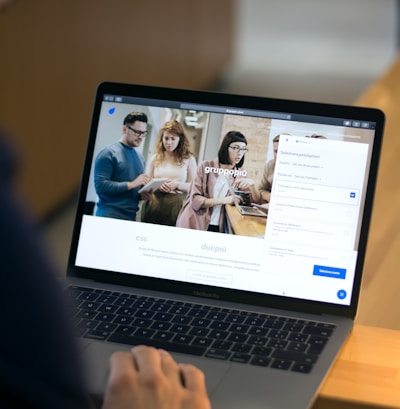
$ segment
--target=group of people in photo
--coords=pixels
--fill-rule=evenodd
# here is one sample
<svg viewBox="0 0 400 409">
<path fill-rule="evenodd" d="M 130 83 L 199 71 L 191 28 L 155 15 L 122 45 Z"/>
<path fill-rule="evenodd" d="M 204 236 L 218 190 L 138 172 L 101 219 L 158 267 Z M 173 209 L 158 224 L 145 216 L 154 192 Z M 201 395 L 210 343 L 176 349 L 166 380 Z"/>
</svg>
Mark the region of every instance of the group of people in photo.
<svg viewBox="0 0 400 409">
<path fill-rule="evenodd" d="M 147 114 L 140 112 L 132 112 L 124 118 L 121 138 L 105 148 L 96 156 L 94 171 L 94 184 L 98 199 L 95 212 L 96 216 L 107 217 L 224 233 L 228 232 L 227 219 L 224 205 L 232 205 L 244 199 L 239 193 L 245 193 L 251 203 L 268 203 L 270 199 L 279 135 L 273 139 L 274 158 L 265 164 L 261 180 L 258 184 L 249 176 L 245 166 L 245 160 L 248 149 L 248 141 L 243 133 L 236 130 L 228 131 L 223 137 L 215 158 L 197 163 L 183 125 L 176 120 L 167 121 L 159 131 L 154 153 L 146 165 L 143 155 L 137 149 L 147 135 L 148 125 Z M 154 178 L 166 180 L 155 190 L 138 190 Z"/>
</svg>

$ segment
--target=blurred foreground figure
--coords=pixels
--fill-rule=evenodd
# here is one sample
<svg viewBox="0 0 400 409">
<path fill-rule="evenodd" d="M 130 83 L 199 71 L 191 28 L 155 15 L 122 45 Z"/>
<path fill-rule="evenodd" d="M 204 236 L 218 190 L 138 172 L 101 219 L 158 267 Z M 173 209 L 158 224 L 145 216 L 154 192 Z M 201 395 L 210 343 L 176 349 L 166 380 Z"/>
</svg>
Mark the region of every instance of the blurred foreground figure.
<svg viewBox="0 0 400 409">
<path fill-rule="evenodd" d="M 91 408 L 102 404 L 91 399 L 86 393 L 78 350 L 72 336 L 72 331 L 63 300 L 61 285 L 51 264 L 46 257 L 39 233 L 20 203 L 14 190 L 13 179 L 16 170 L 14 153 L 5 140 L 0 129 L 0 306 L 2 313 L 0 339 L 0 405 L 2 409 L 11 408 L 70 409 Z M 192 365 L 177 364 L 168 352 L 138 345 L 128 352 L 117 352 L 110 359 L 110 376 L 103 403 L 103 409 L 210 409 L 203 373 Z"/>
</svg>

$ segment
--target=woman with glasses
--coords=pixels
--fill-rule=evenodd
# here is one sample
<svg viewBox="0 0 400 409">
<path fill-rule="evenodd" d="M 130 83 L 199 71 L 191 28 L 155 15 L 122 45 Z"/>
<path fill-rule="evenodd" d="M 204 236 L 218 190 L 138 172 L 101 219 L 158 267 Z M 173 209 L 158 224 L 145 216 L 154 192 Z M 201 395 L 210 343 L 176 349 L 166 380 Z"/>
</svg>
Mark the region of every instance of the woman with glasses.
<svg viewBox="0 0 400 409">
<path fill-rule="evenodd" d="M 230 131 L 224 137 L 221 143 L 218 153 L 218 157 L 212 160 L 206 160 L 199 165 L 188 196 L 178 217 L 176 225 L 180 227 L 217 232 L 227 233 L 228 231 L 225 209 L 225 205 L 231 205 L 241 200 L 239 196 L 231 193 L 235 190 L 247 192 L 250 196 L 250 201 L 254 202 L 258 202 L 260 198 L 252 180 L 247 178 L 247 171 L 243 168 L 247 146 L 247 141 L 244 135 L 238 131 Z"/>
<path fill-rule="evenodd" d="M 151 194 L 148 200 L 144 203 L 142 213 L 142 221 L 144 222 L 175 226 L 177 217 L 186 196 L 189 190 L 190 184 L 196 172 L 196 161 L 190 149 L 189 140 L 181 123 L 175 120 L 172 120 L 165 123 L 160 130 L 156 146 L 156 152 L 151 159 L 146 169 L 146 173 L 151 178 L 167 178 L 167 181 Z"/>
</svg>

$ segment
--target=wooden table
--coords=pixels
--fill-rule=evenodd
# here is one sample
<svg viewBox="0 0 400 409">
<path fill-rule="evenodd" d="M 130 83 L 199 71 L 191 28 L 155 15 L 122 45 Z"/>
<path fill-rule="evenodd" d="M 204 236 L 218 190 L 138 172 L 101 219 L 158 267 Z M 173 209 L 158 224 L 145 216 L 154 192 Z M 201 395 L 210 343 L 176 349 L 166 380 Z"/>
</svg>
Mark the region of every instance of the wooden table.
<svg viewBox="0 0 400 409">
<path fill-rule="evenodd" d="M 359 307 L 355 328 L 322 388 L 313 409 L 350 408 L 400 408 L 400 186 L 400 54 L 387 72 L 380 78 L 356 101 L 355 105 L 380 108 L 386 114 L 386 124 L 369 239 Z"/>
<path fill-rule="evenodd" d="M 400 330 L 400 188 L 400 54 L 387 72 L 367 89 L 355 103 L 355 105 L 376 107 L 382 110 L 386 116 L 386 123 L 378 177 L 364 272 L 359 310 L 356 323 L 396 329 Z"/>
<path fill-rule="evenodd" d="M 338 408 L 342 409 L 355 408 L 400 408 L 400 331 L 360 325 L 356 325 L 327 378 L 312 409 L 329 409 Z"/>
<path fill-rule="evenodd" d="M 267 218 L 265 217 L 255 216 L 243 215 L 237 210 L 235 206 L 230 205 L 226 205 L 225 208 L 227 215 L 229 224 L 231 228 L 233 233 L 238 235 L 254 237 L 264 237 L 265 233 L 266 222 Z"/>
</svg>

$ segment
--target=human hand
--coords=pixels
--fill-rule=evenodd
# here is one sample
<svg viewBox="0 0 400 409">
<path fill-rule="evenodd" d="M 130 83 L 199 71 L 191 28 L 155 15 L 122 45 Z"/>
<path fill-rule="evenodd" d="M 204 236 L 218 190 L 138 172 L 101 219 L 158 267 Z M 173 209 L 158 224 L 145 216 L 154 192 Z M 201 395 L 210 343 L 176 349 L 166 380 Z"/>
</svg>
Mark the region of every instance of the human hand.
<svg viewBox="0 0 400 409">
<path fill-rule="evenodd" d="M 128 187 L 129 189 L 133 189 L 146 184 L 150 181 L 150 178 L 145 174 L 141 174 L 138 176 L 133 180 L 129 182 L 128 183 Z"/>
<path fill-rule="evenodd" d="M 153 190 L 145 190 L 147 191 L 142 191 L 140 195 L 141 195 L 141 199 L 144 200 L 150 200 L 152 196 L 153 192 Z"/>
<path fill-rule="evenodd" d="M 223 204 L 235 205 L 237 203 L 241 203 L 241 199 L 242 200 L 240 196 L 232 195 L 230 195 L 223 198 Z"/>
<path fill-rule="evenodd" d="M 234 188 L 238 190 L 246 191 L 247 190 L 251 190 L 255 185 L 255 181 L 249 178 L 242 178 L 237 180 L 234 183 Z"/>
<path fill-rule="evenodd" d="M 169 180 L 159 187 L 159 190 L 164 193 L 168 193 L 173 191 L 177 189 L 178 186 L 178 182 L 174 180 Z"/>
<path fill-rule="evenodd" d="M 206 391 L 204 375 L 199 369 L 192 365 L 177 363 L 168 352 L 145 346 L 136 346 L 129 352 L 117 352 L 112 355 L 110 361 L 111 370 L 104 398 L 103 409 L 211 409 L 210 402 Z"/>
</svg>

